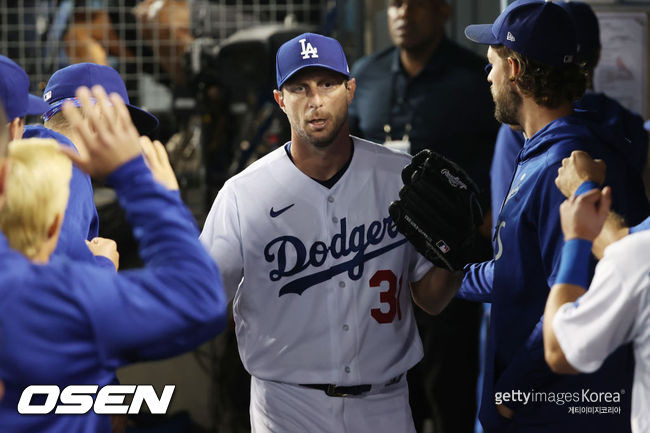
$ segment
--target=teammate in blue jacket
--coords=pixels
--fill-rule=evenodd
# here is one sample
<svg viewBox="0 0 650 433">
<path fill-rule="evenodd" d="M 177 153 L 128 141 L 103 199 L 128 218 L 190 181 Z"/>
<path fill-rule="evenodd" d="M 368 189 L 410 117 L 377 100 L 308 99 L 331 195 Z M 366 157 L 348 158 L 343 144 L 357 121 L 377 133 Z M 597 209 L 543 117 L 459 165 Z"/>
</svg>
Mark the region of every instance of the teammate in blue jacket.
<svg viewBox="0 0 650 433">
<path fill-rule="evenodd" d="M 142 135 L 148 133 L 158 124 L 158 120 L 150 113 L 129 104 L 126 87 L 118 72 L 112 67 L 87 63 L 80 63 L 60 69 L 51 76 L 46 86 L 43 97 L 47 107 L 43 114 L 45 125 L 30 125 L 25 128 L 24 137 L 52 138 L 64 145 L 77 150 L 81 143 L 61 112 L 63 103 L 69 101 L 79 107 L 79 102 L 75 97 L 74 91 L 81 86 L 101 85 L 109 92 L 117 92 L 126 103 L 134 123 Z M 77 260 L 94 262 L 104 267 L 118 267 L 115 243 L 111 239 L 97 238 L 99 231 L 99 220 L 95 206 L 92 184 L 89 176 L 75 167 L 73 171 L 69 204 L 65 216 L 55 256 L 62 255 Z M 91 241 L 87 247 L 86 240 Z M 92 253 L 88 248 L 94 248 Z M 105 256 L 109 257 L 111 261 L 107 260 Z"/>
<path fill-rule="evenodd" d="M 80 156 L 70 150 L 66 152 L 75 163 L 94 176 L 104 178 L 114 187 L 138 240 L 145 268 L 116 274 L 93 265 L 61 260 L 45 265 L 33 264 L 21 254 L 10 249 L 4 236 L 0 233 L 0 376 L 5 386 L 5 397 L 0 403 L 0 432 L 111 432 L 110 420 L 91 411 L 85 415 L 18 415 L 17 404 L 24 389 L 30 384 L 53 384 L 62 387 L 72 384 L 95 384 L 103 387 L 112 380 L 115 368 L 129 363 L 175 355 L 191 349 L 221 331 L 225 323 L 226 301 L 218 269 L 198 241 L 198 232 L 190 214 L 175 191 L 170 191 L 154 180 L 142 157 L 138 134 L 130 121 L 125 107 L 119 98 L 113 97 L 108 101 L 103 91 L 96 87 L 92 94 L 102 108 L 101 118 L 93 107 L 88 90 L 83 87 L 77 94 L 88 117 L 88 122 L 98 135 L 93 136 L 76 109 L 65 110 L 88 152 Z M 0 173 L 5 173 L 10 164 L 6 157 L 6 143 L 0 142 Z M 0 176 L 0 204 L 4 195 L 4 176 Z"/>
<path fill-rule="evenodd" d="M 107 256 L 111 255 L 110 249 L 106 251 L 106 245 L 113 241 L 97 238 L 99 224 L 98 217 L 93 198 L 92 184 L 88 175 L 74 167 L 72 180 L 70 184 L 71 198 L 65 217 L 55 256 L 63 255 L 73 259 L 92 262 L 105 267 L 114 267 L 113 263 Z M 49 105 L 40 98 L 29 94 L 29 78 L 24 70 L 17 64 L 5 56 L 0 56 L 0 99 L 9 117 L 8 130 L 10 140 L 34 137 L 55 139 L 60 143 L 74 148 L 73 144 L 63 135 L 39 125 L 25 125 L 25 118 L 26 114 L 41 115 L 49 109 Z M 96 238 L 96 242 L 101 242 L 102 249 L 96 257 L 86 245 L 85 240 L 91 241 Z M 78 85 L 89 85 L 87 82 Z"/>
<path fill-rule="evenodd" d="M 615 100 L 602 93 L 598 93 L 588 89 L 584 96 L 574 104 L 575 108 L 589 112 L 596 121 L 622 138 L 613 142 L 625 159 L 631 179 L 630 188 L 643 188 L 642 183 L 638 182 L 647 162 L 648 136 L 644 128 L 641 116 L 628 110 Z M 492 209 L 497 212 L 506 195 L 515 169 L 516 159 L 524 144 L 524 137 L 521 131 L 515 130 L 506 124 L 502 124 L 497 137 L 490 173 Z M 578 1 L 556 2 L 569 13 L 574 21 L 578 43 L 578 53 L 579 61 L 583 62 L 588 75 L 588 88 L 592 89 L 594 70 L 599 61 L 601 49 L 599 25 L 596 15 L 588 4 Z M 650 207 L 645 211 L 650 212 Z M 645 202 L 638 204 L 643 206 Z"/>
<path fill-rule="evenodd" d="M 458 297 L 492 303 L 492 314 L 488 338 L 487 361 L 479 419 L 487 432 L 573 432 L 579 427 L 594 432 L 629 432 L 629 392 L 631 385 L 631 358 L 627 350 L 618 350 L 597 373 L 573 377 L 559 376 L 552 373 L 544 361 L 541 320 L 547 296 L 556 276 L 563 242 L 558 209 L 564 198 L 554 184 L 560 162 L 574 150 L 585 150 L 606 161 L 612 175 L 607 181 L 615 191 L 625 192 L 615 197 L 615 209 L 632 221 L 644 218 L 633 204 L 642 198 L 625 189 L 625 179 L 616 175 L 624 172 L 624 162 L 607 140 L 612 138 L 586 116 L 573 110 L 572 102 L 583 95 L 586 85 L 586 74 L 575 61 L 577 52 L 576 36 L 571 17 L 559 6 L 549 1 L 514 1 L 492 24 L 467 26 L 466 37 L 476 42 L 490 45 L 487 54 L 491 67 L 488 77 L 495 102 L 495 117 L 503 123 L 519 126 L 528 138 L 517 160 L 517 167 L 507 196 L 496 219 L 493 260 L 468 266 Z M 568 412 L 566 395 L 578 396 L 574 406 L 588 407 L 614 405 L 613 414 L 594 416 L 574 415 Z M 619 393 L 612 401 L 582 399 L 583 391 Z"/>
</svg>

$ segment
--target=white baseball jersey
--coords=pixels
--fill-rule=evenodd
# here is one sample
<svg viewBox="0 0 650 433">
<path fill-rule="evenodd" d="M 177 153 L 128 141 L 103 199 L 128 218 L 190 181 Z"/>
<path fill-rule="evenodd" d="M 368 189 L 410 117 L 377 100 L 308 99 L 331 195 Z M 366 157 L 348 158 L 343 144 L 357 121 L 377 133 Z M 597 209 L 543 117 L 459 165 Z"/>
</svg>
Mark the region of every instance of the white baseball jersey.
<svg viewBox="0 0 650 433">
<path fill-rule="evenodd" d="M 433 265 L 416 252 L 396 229 L 389 218 L 388 206 L 397 196 L 402 183 L 400 173 L 411 157 L 354 137 L 354 152 L 349 167 L 332 188 L 328 189 L 299 170 L 289 158 L 284 147 L 275 150 L 226 182 L 216 199 L 206 221 L 201 240 L 217 263 L 233 307 L 240 356 L 248 372 L 259 378 L 297 384 L 312 383 L 330 383 L 340 385 L 381 384 L 405 372 L 422 358 L 422 347 L 412 313 L 409 282 L 420 280 Z"/>
<path fill-rule="evenodd" d="M 608 355 L 621 345 L 630 342 L 634 343 L 635 363 L 632 404 L 632 431 L 638 433 L 650 431 L 650 354 L 650 263 L 646 255 L 650 247 L 650 230 L 627 236 L 627 237 L 609 246 L 605 251 L 603 259 L 598 264 L 594 278 L 587 293 L 575 302 L 563 305 L 558 311 L 553 321 L 553 328 L 565 356 L 571 365 L 582 372 L 589 373 L 598 369 Z"/>
</svg>

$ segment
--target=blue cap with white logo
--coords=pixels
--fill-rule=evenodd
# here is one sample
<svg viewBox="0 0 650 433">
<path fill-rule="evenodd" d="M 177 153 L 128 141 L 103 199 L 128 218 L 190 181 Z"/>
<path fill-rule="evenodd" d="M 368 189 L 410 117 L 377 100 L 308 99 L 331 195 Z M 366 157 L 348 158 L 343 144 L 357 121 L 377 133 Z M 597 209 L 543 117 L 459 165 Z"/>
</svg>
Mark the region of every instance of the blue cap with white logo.
<svg viewBox="0 0 650 433">
<path fill-rule="evenodd" d="M 493 24 L 482 24 L 466 26 L 465 33 L 467 38 L 477 43 L 495 45 L 504 45 L 513 50 L 545 64 L 557 66 L 574 63 L 577 51 L 576 33 L 572 19 L 563 8 L 549 1 L 535 0 L 517 0 L 508 6 L 499 16 Z"/>
<path fill-rule="evenodd" d="M 39 97 L 29 94 L 29 89 L 30 83 L 27 74 L 17 63 L 5 56 L 0 55 L 0 102 L 4 108 L 7 115 L 8 120 L 11 121 L 16 118 L 21 118 L 29 114 L 33 115 L 42 114 L 47 108 L 47 104 L 43 103 Z"/>
<path fill-rule="evenodd" d="M 276 70 L 277 88 L 280 89 L 284 83 L 296 73 L 304 68 L 311 67 L 319 67 L 328 69 L 339 73 L 349 78 L 350 74 L 348 64 L 343 49 L 338 41 L 332 38 L 312 33 L 304 33 L 284 43 L 278 50 L 276 58 Z"/>
</svg>

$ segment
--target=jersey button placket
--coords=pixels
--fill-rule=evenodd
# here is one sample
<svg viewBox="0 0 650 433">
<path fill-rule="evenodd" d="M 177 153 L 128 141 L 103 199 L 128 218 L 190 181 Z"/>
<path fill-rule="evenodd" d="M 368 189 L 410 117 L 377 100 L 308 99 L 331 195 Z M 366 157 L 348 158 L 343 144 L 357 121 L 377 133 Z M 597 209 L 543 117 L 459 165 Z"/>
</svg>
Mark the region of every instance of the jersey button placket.
<svg viewBox="0 0 650 433">
<path fill-rule="evenodd" d="M 329 205 L 330 204 L 334 203 L 335 199 L 333 195 L 332 197 L 331 195 L 327 197 L 327 201 Z M 339 220 L 336 216 L 333 216 L 332 219 L 331 219 L 334 224 L 336 224 L 340 221 Z"/>
</svg>

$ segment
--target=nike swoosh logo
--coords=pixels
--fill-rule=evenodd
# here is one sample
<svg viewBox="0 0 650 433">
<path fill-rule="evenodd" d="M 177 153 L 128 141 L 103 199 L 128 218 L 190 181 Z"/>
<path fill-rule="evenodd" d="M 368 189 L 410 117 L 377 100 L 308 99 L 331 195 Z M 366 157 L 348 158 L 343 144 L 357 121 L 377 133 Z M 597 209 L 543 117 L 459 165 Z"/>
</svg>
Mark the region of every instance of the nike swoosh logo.
<svg viewBox="0 0 650 433">
<path fill-rule="evenodd" d="M 274 210 L 273 207 L 270 209 L 270 215 L 273 219 L 274 218 L 280 215 L 295 205 L 295 203 L 288 206 L 277 211 Z"/>
</svg>

